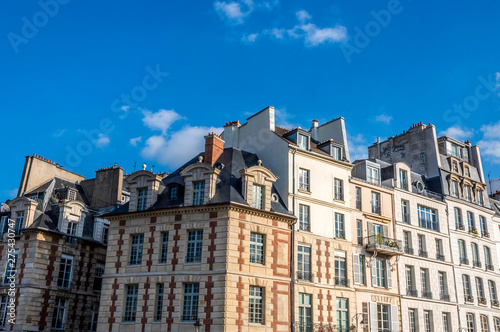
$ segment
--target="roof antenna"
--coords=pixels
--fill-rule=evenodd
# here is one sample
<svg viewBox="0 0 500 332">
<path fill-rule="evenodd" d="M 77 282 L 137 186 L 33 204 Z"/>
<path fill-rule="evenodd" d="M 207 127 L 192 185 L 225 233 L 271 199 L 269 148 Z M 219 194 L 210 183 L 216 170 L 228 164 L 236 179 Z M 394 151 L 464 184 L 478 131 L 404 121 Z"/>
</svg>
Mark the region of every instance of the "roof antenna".
<svg viewBox="0 0 500 332">
<path fill-rule="evenodd" d="M 134 173 L 136 169 L 136 162 L 134 159 Z"/>
<path fill-rule="evenodd" d="M 154 173 L 154 169 L 155 165 L 153 163 L 151 172 Z"/>
</svg>

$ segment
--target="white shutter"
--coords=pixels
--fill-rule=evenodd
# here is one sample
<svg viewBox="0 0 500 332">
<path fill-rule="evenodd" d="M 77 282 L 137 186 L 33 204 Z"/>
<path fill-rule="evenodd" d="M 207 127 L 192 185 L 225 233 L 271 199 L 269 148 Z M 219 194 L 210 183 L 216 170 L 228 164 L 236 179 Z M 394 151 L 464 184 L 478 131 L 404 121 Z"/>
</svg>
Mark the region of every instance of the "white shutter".
<svg viewBox="0 0 500 332">
<path fill-rule="evenodd" d="M 376 259 L 374 259 L 372 258 L 371 270 L 372 278 L 372 287 L 376 285 L 377 283 L 376 263 Z"/>
<path fill-rule="evenodd" d="M 396 305 L 391 305 L 391 310 L 390 315 L 391 323 L 390 330 L 394 332 L 399 332 L 399 325 L 398 310 L 398 306 Z"/>
<path fill-rule="evenodd" d="M 370 309 L 369 313 L 370 317 L 370 332 L 378 332 L 378 328 L 377 309 L 377 303 L 375 302 L 371 302 L 369 303 Z"/>
<path fill-rule="evenodd" d="M 383 236 L 386 237 L 392 237 L 390 236 L 389 235 L 388 227 L 387 225 L 383 225 Z"/>
<path fill-rule="evenodd" d="M 360 283 L 360 271 L 359 258 L 359 254 L 354 254 L 353 252 L 353 259 L 352 257 L 353 263 L 353 277 L 355 285 Z"/>
<path fill-rule="evenodd" d="M 391 263 L 389 259 L 387 259 L 386 262 L 386 268 L 387 284 L 387 288 L 392 288 L 392 274 Z"/>
</svg>

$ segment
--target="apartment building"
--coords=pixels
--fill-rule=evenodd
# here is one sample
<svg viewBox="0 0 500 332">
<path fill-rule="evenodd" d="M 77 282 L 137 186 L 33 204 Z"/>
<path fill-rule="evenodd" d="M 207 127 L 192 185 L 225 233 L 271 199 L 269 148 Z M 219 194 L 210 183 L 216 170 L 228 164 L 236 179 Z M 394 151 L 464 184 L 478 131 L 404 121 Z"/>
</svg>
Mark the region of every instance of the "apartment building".
<svg viewBox="0 0 500 332">
<path fill-rule="evenodd" d="M 105 217 L 111 222 L 99 318 L 98 331 L 290 331 L 292 327 L 290 319 L 292 308 L 290 265 L 292 249 L 291 231 L 296 219 L 288 210 L 276 188 L 280 180 L 256 154 L 234 148 L 224 148 L 224 141 L 214 133 L 206 136 L 205 150 L 163 179 L 144 169 L 130 174 L 127 178 L 130 201 Z"/>
</svg>

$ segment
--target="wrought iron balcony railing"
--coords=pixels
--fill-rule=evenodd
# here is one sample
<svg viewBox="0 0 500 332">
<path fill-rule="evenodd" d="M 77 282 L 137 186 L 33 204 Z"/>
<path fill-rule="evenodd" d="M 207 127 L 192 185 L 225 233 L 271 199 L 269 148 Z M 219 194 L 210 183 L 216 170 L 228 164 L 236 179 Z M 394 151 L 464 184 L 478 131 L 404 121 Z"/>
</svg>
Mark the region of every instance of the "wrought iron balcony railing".
<svg viewBox="0 0 500 332">
<path fill-rule="evenodd" d="M 405 247 L 404 250 L 405 254 L 407 254 L 414 255 L 414 249 L 410 247 Z"/>
<path fill-rule="evenodd" d="M 478 303 L 481 305 L 486 305 L 487 303 L 486 299 L 483 297 L 478 297 Z"/>
<path fill-rule="evenodd" d="M 490 234 L 487 232 L 482 232 L 482 237 L 489 238 L 490 238 Z"/>
<path fill-rule="evenodd" d="M 415 289 L 407 289 L 407 296 L 418 297 L 418 291 Z"/>
<path fill-rule="evenodd" d="M 436 259 L 441 261 L 445 261 L 445 256 L 442 254 L 438 254 L 440 253 L 436 254 Z"/>
<path fill-rule="evenodd" d="M 449 302 L 450 300 L 450 296 L 449 294 L 441 293 L 440 296 L 440 300 L 443 301 Z"/>
<path fill-rule="evenodd" d="M 422 293 L 422 297 L 428 299 L 432 299 L 432 292 L 428 291 L 423 291 Z"/>
<path fill-rule="evenodd" d="M 372 235 L 365 238 L 366 240 L 366 249 L 370 251 L 378 251 L 387 255 L 394 254 L 403 254 L 402 247 L 402 241 L 384 236 L 380 234 L 375 234 L 377 235 Z"/>
<path fill-rule="evenodd" d="M 464 224 L 457 224 L 456 226 L 456 230 L 465 230 Z"/>
<path fill-rule="evenodd" d="M 306 281 L 312 281 L 313 274 L 311 272 L 301 271 L 297 271 L 297 280 Z"/>
<path fill-rule="evenodd" d="M 474 260 L 473 261 L 473 266 L 476 267 L 481 268 L 482 265 L 480 261 Z"/>
<path fill-rule="evenodd" d="M 491 300 L 491 306 L 494 307 L 500 307 L 500 304 L 498 300 Z"/>
<path fill-rule="evenodd" d="M 487 270 L 494 271 L 494 265 L 490 264 L 486 264 L 485 267 Z"/>
<path fill-rule="evenodd" d="M 460 258 L 460 264 L 463 265 L 467 265 L 469 264 L 469 260 L 467 258 L 461 257 Z"/>
<path fill-rule="evenodd" d="M 351 332 L 350 327 L 340 327 L 335 324 L 331 323 L 313 323 L 295 322 L 293 330 L 295 332 Z M 391 332 L 388 330 L 379 330 L 382 332 Z"/>
<path fill-rule="evenodd" d="M 474 301 L 474 297 L 470 295 L 465 294 L 464 297 L 464 301 L 466 302 L 473 303 Z"/>
<path fill-rule="evenodd" d="M 374 205 L 372 203 L 372 213 L 380 215 L 381 214 L 381 210 L 380 206 Z"/>
<path fill-rule="evenodd" d="M 346 278 L 339 277 L 335 277 L 335 279 L 334 281 L 337 286 L 349 287 L 349 280 Z"/>
<path fill-rule="evenodd" d="M 424 250 L 420 249 L 418 253 L 419 256 L 422 257 L 427 258 L 428 256 L 428 252 Z"/>
</svg>

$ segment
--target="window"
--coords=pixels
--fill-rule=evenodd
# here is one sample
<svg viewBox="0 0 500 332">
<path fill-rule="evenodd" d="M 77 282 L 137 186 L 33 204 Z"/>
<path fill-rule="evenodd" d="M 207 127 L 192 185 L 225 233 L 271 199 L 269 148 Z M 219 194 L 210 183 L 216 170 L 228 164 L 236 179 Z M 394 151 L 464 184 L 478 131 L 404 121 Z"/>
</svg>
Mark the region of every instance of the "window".
<svg viewBox="0 0 500 332">
<path fill-rule="evenodd" d="M 425 228 L 439 232 L 439 223 L 437 219 L 436 212 L 434 209 L 432 209 L 422 206 L 418 205 L 419 219 L 419 226 Z"/>
<path fill-rule="evenodd" d="M 485 296 L 484 291 L 483 283 L 482 278 L 476 277 L 475 279 L 476 285 L 476 289 L 479 303 L 482 304 L 486 304 Z"/>
<path fill-rule="evenodd" d="M 56 296 L 54 311 L 52 323 L 52 328 L 55 329 L 59 329 L 63 330 L 65 326 L 65 312 L 66 300 L 62 298 Z"/>
<path fill-rule="evenodd" d="M 93 289 L 94 291 L 99 292 L 102 290 L 102 286 L 104 270 L 104 265 L 99 265 L 101 266 L 96 266 L 96 270 L 95 275 Z"/>
<path fill-rule="evenodd" d="M 183 304 L 181 321 L 196 321 L 198 317 L 199 293 L 199 283 L 185 283 L 184 286 Z"/>
<path fill-rule="evenodd" d="M 471 243 L 472 256 L 473 264 L 474 267 L 481 267 L 481 263 L 480 261 L 478 245 L 475 243 Z"/>
<path fill-rule="evenodd" d="M 310 247 L 302 246 L 298 246 L 297 262 L 298 266 L 297 271 L 297 279 L 302 280 L 311 281 L 311 249 Z"/>
<path fill-rule="evenodd" d="M 412 266 L 406 265 L 405 269 L 406 279 L 407 295 L 412 296 L 416 296 L 415 283 L 414 267 Z"/>
<path fill-rule="evenodd" d="M 252 206 L 253 208 L 262 209 L 264 208 L 264 186 L 257 185 L 253 185 L 253 195 Z"/>
<path fill-rule="evenodd" d="M 377 317 L 378 331 L 388 331 L 390 330 L 389 325 L 389 305 L 377 304 Z"/>
<path fill-rule="evenodd" d="M 453 163 L 453 171 L 457 173 L 458 173 L 458 164 L 455 160 Z"/>
<path fill-rule="evenodd" d="M 375 269 L 374 280 L 375 281 L 373 285 L 374 286 L 382 287 L 386 287 L 386 273 L 387 275 L 385 260 L 376 258 L 375 260 L 373 268 Z"/>
<path fill-rule="evenodd" d="M 20 234 L 20 229 L 24 227 L 24 215 L 25 215 L 24 211 L 21 211 L 16 213 L 15 231 L 15 234 L 16 236 Z"/>
<path fill-rule="evenodd" d="M 413 254 L 413 250 L 411 237 L 411 233 L 409 231 L 405 231 L 403 232 L 404 238 L 404 250 L 406 254 Z"/>
<path fill-rule="evenodd" d="M 346 267 L 346 258 L 344 257 L 335 256 L 335 262 L 334 260 L 335 268 L 335 285 L 346 286 L 348 286 L 346 275 L 347 274 Z"/>
<path fill-rule="evenodd" d="M 147 205 L 147 199 L 148 189 L 146 188 L 141 188 L 143 189 L 138 189 L 138 193 L 137 210 L 140 211 L 145 210 Z"/>
<path fill-rule="evenodd" d="M 464 196 L 465 200 L 470 201 L 471 201 L 471 187 L 469 185 L 465 185 L 464 188 Z"/>
<path fill-rule="evenodd" d="M 480 315 L 481 332 L 489 332 L 489 328 L 488 319 L 486 315 Z"/>
<path fill-rule="evenodd" d="M 299 229 L 302 230 L 306 231 L 310 231 L 310 222 L 309 218 L 310 214 L 310 207 L 306 205 L 299 204 Z"/>
<path fill-rule="evenodd" d="M 494 322 L 495 332 L 500 332 L 500 318 L 496 317 L 494 317 Z"/>
<path fill-rule="evenodd" d="M 371 193 L 372 201 L 372 213 L 379 214 L 381 214 L 380 205 L 380 193 L 373 192 Z"/>
<path fill-rule="evenodd" d="M 422 268 L 421 271 L 421 280 L 422 292 L 422 296 L 425 298 L 432 298 L 432 295 L 430 291 L 429 271 L 427 268 Z"/>
<path fill-rule="evenodd" d="M 449 301 L 449 296 L 447 286 L 447 277 L 445 272 L 438 272 L 438 276 L 440 291 L 440 299 L 444 301 Z"/>
<path fill-rule="evenodd" d="M 479 216 L 479 221 L 480 225 L 481 235 L 483 237 L 489 237 L 489 234 L 486 219 L 484 216 Z"/>
<path fill-rule="evenodd" d="M 462 230 L 464 229 L 462 219 L 462 213 L 460 208 L 455 207 L 454 210 L 455 222 L 455 226 L 457 230 Z"/>
<path fill-rule="evenodd" d="M 201 230 L 188 231 L 187 252 L 186 263 L 201 263 L 202 249 L 203 231 Z"/>
<path fill-rule="evenodd" d="M 177 199 L 178 197 L 178 186 L 171 186 L 170 189 L 169 195 L 169 199 Z"/>
<path fill-rule="evenodd" d="M 491 252 L 490 248 L 485 246 L 484 248 L 485 266 L 486 269 L 489 270 L 493 271 L 494 269 L 494 265 L 493 267 Z"/>
<path fill-rule="evenodd" d="M 361 205 L 361 188 L 357 187 L 355 188 L 356 202 L 356 208 L 357 210 L 361 210 L 362 206 Z"/>
<path fill-rule="evenodd" d="M 374 184 L 379 184 L 380 180 L 379 173 L 379 169 L 377 168 L 367 166 L 367 181 Z"/>
<path fill-rule="evenodd" d="M 403 200 L 401 201 L 402 217 L 402 221 L 408 224 L 410 224 L 411 223 L 410 218 L 409 202 L 407 200 Z"/>
<path fill-rule="evenodd" d="M 90 324 L 89 331 L 96 332 L 97 330 L 99 307 L 99 306 L 95 304 L 92 306 L 92 314 Z"/>
<path fill-rule="evenodd" d="M 299 190 L 308 191 L 309 193 L 310 189 L 310 183 L 309 170 L 303 169 L 299 169 Z"/>
<path fill-rule="evenodd" d="M 73 221 L 69 221 L 67 225 L 67 234 L 70 235 L 70 236 L 66 238 L 66 243 L 76 244 L 76 238 L 75 238 L 71 236 L 76 236 L 79 222 Z"/>
<path fill-rule="evenodd" d="M 344 239 L 345 238 L 344 225 L 344 216 L 343 214 L 335 213 L 335 237 Z"/>
<path fill-rule="evenodd" d="M 363 240 L 362 225 L 362 221 L 360 220 L 356 220 L 356 224 L 357 240 L 358 245 L 363 245 Z"/>
<path fill-rule="evenodd" d="M 193 182 L 193 205 L 201 205 L 204 203 L 205 187 L 205 181 L 195 181 L 197 182 Z"/>
<path fill-rule="evenodd" d="M 126 285 L 125 288 L 125 302 L 123 318 L 123 322 L 135 322 L 136 318 L 137 307 L 138 293 L 138 285 Z"/>
<path fill-rule="evenodd" d="M 445 260 L 445 257 L 443 251 L 443 243 L 441 239 L 437 239 L 435 240 L 436 248 L 436 259 L 443 261 Z"/>
<path fill-rule="evenodd" d="M 417 332 L 417 318 L 416 309 L 409 309 L 408 315 L 409 319 L 409 332 Z"/>
<path fill-rule="evenodd" d="M 263 288 L 255 286 L 250 286 L 249 305 L 249 323 L 254 324 L 264 324 L 264 311 L 263 302 L 264 292 Z"/>
<path fill-rule="evenodd" d="M 164 292 L 164 283 L 157 283 L 156 288 L 156 296 L 155 307 L 154 320 L 157 321 L 161 321 L 162 317 L 163 306 Z"/>
<path fill-rule="evenodd" d="M 400 169 L 399 172 L 400 188 L 404 190 L 408 190 L 408 173 L 406 170 Z"/>
<path fill-rule="evenodd" d="M 483 190 L 478 190 L 477 193 L 477 203 L 480 205 L 484 205 L 483 192 Z"/>
<path fill-rule="evenodd" d="M 162 233 L 161 234 L 160 254 L 159 264 L 160 263 L 165 263 L 167 262 L 168 248 L 168 244 L 169 232 L 164 232 Z"/>
<path fill-rule="evenodd" d="M 432 312 L 428 310 L 424 310 L 424 322 L 425 332 L 432 332 L 433 330 Z"/>
<path fill-rule="evenodd" d="M 311 331 L 312 327 L 312 294 L 299 293 L 299 332 L 307 332 Z"/>
<path fill-rule="evenodd" d="M 332 157 L 336 160 L 342 161 L 342 149 L 339 147 L 332 147 Z"/>
<path fill-rule="evenodd" d="M 426 243 L 425 236 L 421 234 L 419 234 L 418 237 L 419 253 L 418 253 L 420 257 L 428 257 L 427 251 L 426 248 Z"/>
<path fill-rule="evenodd" d="M 6 267 L 4 276 L 4 280 L 3 283 L 6 284 L 10 284 L 10 283 L 15 281 L 16 268 L 18 256 L 18 252 L 16 250 L 13 255 L 9 254 L 7 257 Z"/>
<path fill-rule="evenodd" d="M 494 281 L 490 280 L 489 279 L 488 284 L 490 294 L 490 298 L 492 306 L 493 306 L 499 307 L 498 300 L 496 288 L 496 284 Z"/>
<path fill-rule="evenodd" d="M 464 289 L 465 301 L 468 302 L 473 302 L 472 294 L 471 292 L 470 277 L 467 275 L 462 275 L 463 289 Z"/>
<path fill-rule="evenodd" d="M 1 234 L 4 234 L 8 229 L 8 217 L 6 216 L 2 216 L 1 219 L 0 228 Z"/>
<path fill-rule="evenodd" d="M 472 212 L 468 211 L 467 213 L 468 227 L 469 230 L 476 230 L 474 216 Z"/>
<path fill-rule="evenodd" d="M 466 320 L 467 332 L 475 332 L 475 318 L 473 313 L 467 313 L 466 316 Z"/>
<path fill-rule="evenodd" d="M 250 263 L 252 263 L 264 265 L 265 260 L 264 259 L 264 254 L 265 250 L 264 245 L 264 235 L 256 233 L 251 233 L 250 240 Z"/>
<path fill-rule="evenodd" d="M 2 295 L 0 299 L 0 327 L 5 327 L 6 323 L 6 315 L 8 310 L 7 306 L 9 303 L 9 297 L 5 295 Z"/>
<path fill-rule="evenodd" d="M 456 180 L 452 180 L 452 196 L 457 197 L 459 197 L 459 195 L 458 182 Z"/>
<path fill-rule="evenodd" d="M 76 191 L 69 189 L 68 192 L 68 198 L 71 202 L 72 201 L 76 199 Z"/>
<path fill-rule="evenodd" d="M 58 287 L 66 288 L 70 288 L 71 279 L 73 262 L 73 258 L 69 256 L 63 255 L 61 259 L 59 272 L 58 283 Z"/>
<path fill-rule="evenodd" d="M 458 240 L 458 244 L 459 254 L 460 264 L 468 264 L 467 254 L 465 244 L 466 243 L 462 240 Z"/>
<path fill-rule="evenodd" d="M 339 179 L 334 179 L 334 199 L 337 200 L 343 201 L 344 200 L 343 189 L 343 181 Z"/>
<path fill-rule="evenodd" d="M 470 177 L 470 168 L 467 166 L 464 167 L 464 172 L 465 176 Z"/>
<path fill-rule="evenodd" d="M 336 299 L 337 309 L 337 331 L 348 331 L 350 327 L 349 323 L 350 323 L 349 319 L 348 306 L 348 299 L 346 298 L 338 298 Z"/>
<path fill-rule="evenodd" d="M 309 150 L 309 137 L 304 135 L 298 134 L 298 144 L 299 148 L 306 150 Z"/>
<path fill-rule="evenodd" d="M 102 240 L 101 238 L 102 243 L 106 245 L 108 244 L 109 234 L 109 227 L 107 226 L 103 226 L 102 231 Z"/>
<path fill-rule="evenodd" d="M 443 332 L 451 332 L 450 319 L 450 313 L 444 313 L 442 314 L 443 324 Z"/>
<path fill-rule="evenodd" d="M 354 258 L 353 262 L 354 264 L 355 281 L 357 284 L 366 285 L 366 269 L 365 264 L 366 258 L 365 260 L 365 255 L 357 255 L 357 254 L 353 256 Z M 358 279 L 356 274 L 359 270 L 359 276 Z"/>
<path fill-rule="evenodd" d="M 138 234 L 136 235 L 132 235 L 131 238 L 131 245 L 129 261 L 129 265 L 140 265 L 142 261 L 143 243 L 144 239 L 144 235 L 142 234 Z"/>
</svg>

